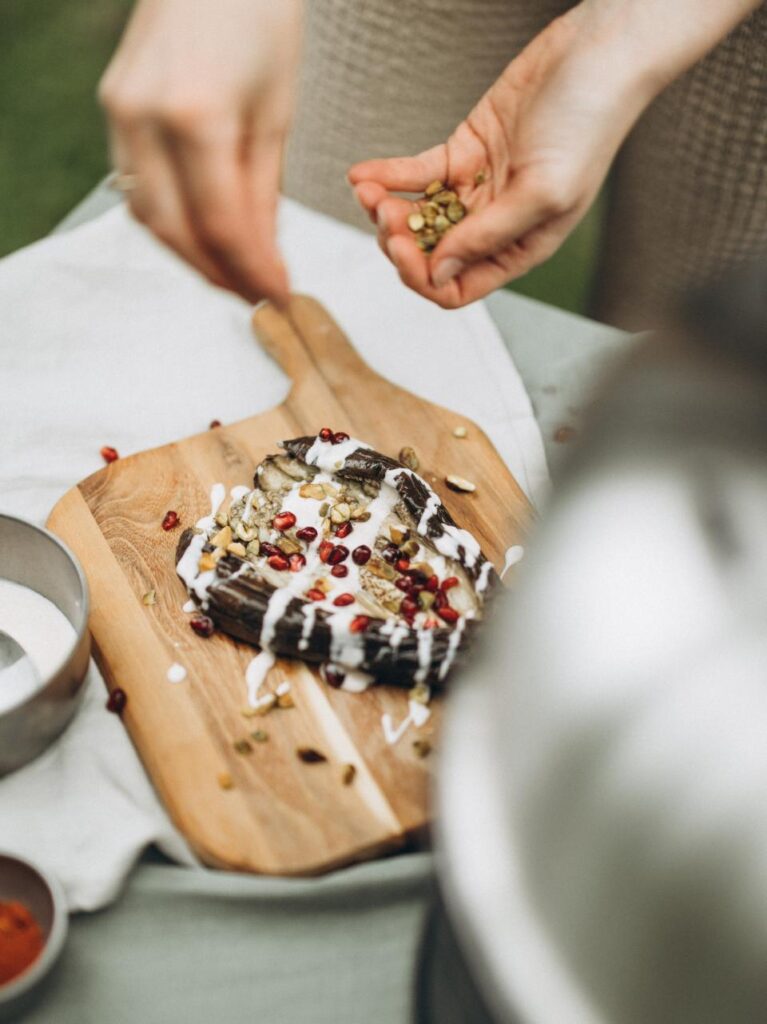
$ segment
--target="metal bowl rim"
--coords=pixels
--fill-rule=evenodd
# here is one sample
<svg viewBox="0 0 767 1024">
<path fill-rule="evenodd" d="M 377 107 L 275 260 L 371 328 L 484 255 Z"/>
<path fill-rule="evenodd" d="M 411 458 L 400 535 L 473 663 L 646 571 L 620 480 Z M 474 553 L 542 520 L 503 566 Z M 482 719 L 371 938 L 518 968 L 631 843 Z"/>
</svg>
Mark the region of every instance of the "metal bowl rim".
<svg viewBox="0 0 767 1024">
<path fill-rule="evenodd" d="M 32 870 L 41 884 L 47 889 L 50 896 L 53 910 L 51 926 L 42 950 L 36 959 L 20 976 L 4 985 L 0 984 L 0 1010 L 35 987 L 50 970 L 61 952 L 68 932 L 68 913 L 64 889 L 57 878 L 34 861 L 9 850 L 0 849 L 0 857 L 14 861 Z"/>
</svg>

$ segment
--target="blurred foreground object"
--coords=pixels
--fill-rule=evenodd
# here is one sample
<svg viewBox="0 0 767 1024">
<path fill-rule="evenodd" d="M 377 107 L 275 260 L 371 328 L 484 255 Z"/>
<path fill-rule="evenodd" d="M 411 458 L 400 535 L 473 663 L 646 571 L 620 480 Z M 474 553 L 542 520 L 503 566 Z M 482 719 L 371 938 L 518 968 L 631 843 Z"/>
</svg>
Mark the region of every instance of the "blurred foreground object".
<svg viewBox="0 0 767 1024">
<path fill-rule="evenodd" d="M 640 348 L 609 386 L 518 576 L 515 593 L 501 614 L 483 663 L 454 695 L 445 737 L 440 792 L 442 891 L 469 971 L 462 995 L 455 996 L 458 969 L 425 963 L 420 1021 L 552 1024 L 743 1024 L 767 1020 L 767 612 L 767 265 L 742 271 L 692 302 L 681 324 Z M 470 975 L 476 984 L 474 1008 L 469 1005 Z M 448 998 L 438 1007 L 440 979 Z"/>
</svg>

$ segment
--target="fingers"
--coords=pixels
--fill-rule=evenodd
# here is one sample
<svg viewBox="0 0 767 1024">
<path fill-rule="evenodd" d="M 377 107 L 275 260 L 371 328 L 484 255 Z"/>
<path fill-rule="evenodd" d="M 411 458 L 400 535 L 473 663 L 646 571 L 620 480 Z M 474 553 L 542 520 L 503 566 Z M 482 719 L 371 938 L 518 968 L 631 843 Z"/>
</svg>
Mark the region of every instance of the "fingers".
<svg viewBox="0 0 767 1024">
<path fill-rule="evenodd" d="M 196 236 L 207 254 L 223 272 L 233 288 L 254 302 L 265 297 L 281 304 L 287 301 L 288 290 L 287 274 L 276 247 L 276 219 L 281 151 L 275 139 L 271 143 L 255 138 L 242 149 L 242 135 L 233 127 L 228 130 L 200 128 L 192 134 L 174 136 L 170 142 L 170 151 L 189 219 Z"/>
<path fill-rule="evenodd" d="M 125 195 L 132 214 L 160 239 L 216 285 L 226 286 L 225 276 L 198 243 L 189 224 L 170 160 L 158 132 L 147 125 L 128 124 L 113 129 L 111 147 L 114 166 L 137 176 L 138 187 Z"/>
<path fill-rule="evenodd" d="M 551 205 L 544 195 L 531 187 L 521 187 L 511 190 L 482 209 L 470 214 L 445 235 L 434 255 L 431 278 L 435 287 L 441 287 L 473 265 L 507 250 L 535 229 L 549 222 L 553 215 Z"/>
<path fill-rule="evenodd" d="M 287 301 L 289 290 L 287 275 L 276 245 L 276 225 L 281 149 L 275 134 L 261 145 L 260 140 L 249 140 L 245 127 L 219 119 L 214 130 L 203 119 L 193 118 L 187 123 L 176 123 L 171 115 L 159 116 L 137 111 L 110 111 L 112 148 L 115 167 L 137 176 L 138 187 L 126 195 L 132 213 L 161 240 L 215 284 L 229 289 L 254 302 L 268 297 L 280 305 Z"/>
<path fill-rule="evenodd" d="M 447 149 L 443 143 L 416 156 L 369 160 L 353 165 L 347 174 L 350 184 L 356 185 L 362 182 L 376 182 L 388 190 L 412 192 L 423 191 L 429 183 L 437 179 L 444 180 L 447 176 Z"/>
</svg>

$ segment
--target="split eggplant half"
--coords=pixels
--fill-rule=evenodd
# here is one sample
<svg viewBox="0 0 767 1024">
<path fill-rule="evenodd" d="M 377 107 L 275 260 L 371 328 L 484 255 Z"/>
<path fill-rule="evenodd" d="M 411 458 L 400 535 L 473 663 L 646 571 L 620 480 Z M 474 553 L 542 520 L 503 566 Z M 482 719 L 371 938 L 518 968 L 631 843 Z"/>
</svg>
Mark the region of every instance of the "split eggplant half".
<svg viewBox="0 0 767 1024">
<path fill-rule="evenodd" d="M 435 492 L 413 470 L 351 438 L 324 430 L 322 434 L 281 442 L 283 453 L 268 456 L 256 469 L 253 489 L 234 498 L 227 510 L 223 504 L 182 536 L 177 551 L 177 570 L 195 601 L 223 632 L 276 654 L 324 666 L 327 680 L 339 685 L 347 673 L 363 674 L 376 681 L 407 686 L 442 684 L 475 631 L 488 594 L 498 578 L 473 535 L 457 526 Z"/>
</svg>

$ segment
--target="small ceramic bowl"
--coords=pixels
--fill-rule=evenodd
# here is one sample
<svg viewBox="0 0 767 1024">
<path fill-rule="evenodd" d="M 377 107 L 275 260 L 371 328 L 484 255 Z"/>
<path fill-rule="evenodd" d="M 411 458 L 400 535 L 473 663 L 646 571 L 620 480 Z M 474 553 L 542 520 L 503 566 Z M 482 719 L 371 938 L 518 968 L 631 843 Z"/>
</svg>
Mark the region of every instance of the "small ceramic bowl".
<svg viewBox="0 0 767 1024">
<path fill-rule="evenodd" d="M 5 984 L 0 984 L 0 1021 L 14 1021 L 27 1004 L 39 994 L 43 981 L 53 966 L 62 950 L 68 929 L 68 919 L 65 898 L 60 883 L 52 876 L 33 864 L 18 857 L 0 852 L 0 901 L 20 901 L 30 910 L 42 929 L 45 941 L 42 951 L 37 958 L 24 972 Z"/>
<path fill-rule="evenodd" d="M 0 776 L 20 767 L 40 754 L 68 724 L 80 703 L 90 655 L 90 636 L 88 629 L 89 597 L 85 577 L 75 557 L 61 541 L 48 531 L 11 516 L 0 514 L 0 578 L 21 584 L 34 590 L 54 603 L 74 627 L 75 637 L 69 650 L 64 652 L 58 666 L 30 696 L 0 713 Z"/>
</svg>

